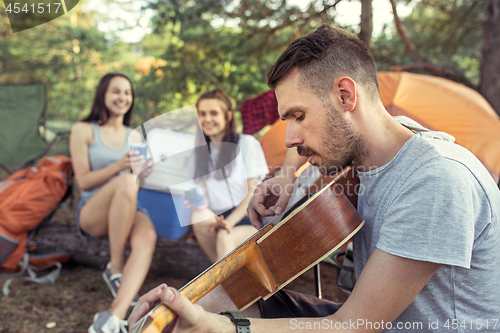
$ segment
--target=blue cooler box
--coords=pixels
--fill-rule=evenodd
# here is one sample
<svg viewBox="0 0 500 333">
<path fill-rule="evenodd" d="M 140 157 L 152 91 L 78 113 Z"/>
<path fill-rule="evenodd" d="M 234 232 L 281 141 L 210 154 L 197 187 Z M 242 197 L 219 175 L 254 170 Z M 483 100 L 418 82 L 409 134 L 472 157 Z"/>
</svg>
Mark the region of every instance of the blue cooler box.
<svg viewBox="0 0 500 333">
<path fill-rule="evenodd" d="M 142 206 L 147 210 L 152 221 L 156 229 L 158 236 L 171 239 L 178 239 L 184 236 L 189 231 L 189 221 L 191 217 L 191 211 L 184 206 L 184 199 L 182 196 L 146 189 L 140 189 L 138 196 L 138 200 Z M 180 221 L 183 221 L 184 227 L 181 227 Z M 176 210 L 176 204 L 178 208 L 181 207 L 183 208 Z"/>
</svg>

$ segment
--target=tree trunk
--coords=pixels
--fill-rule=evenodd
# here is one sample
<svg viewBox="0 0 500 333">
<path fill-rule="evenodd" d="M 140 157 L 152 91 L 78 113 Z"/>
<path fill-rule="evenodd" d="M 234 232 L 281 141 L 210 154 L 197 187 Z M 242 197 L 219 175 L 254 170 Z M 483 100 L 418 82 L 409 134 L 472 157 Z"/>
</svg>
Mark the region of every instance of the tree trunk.
<svg viewBox="0 0 500 333">
<path fill-rule="evenodd" d="M 372 0 L 361 0 L 362 9 L 361 10 L 361 15 L 360 32 L 358 37 L 363 41 L 368 48 L 371 53 L 372 49 L 372 34 L 373 30 L 372 13 Z"/>
<path fill-rule="evenodd" d="M 487 16 L 484 28 L 484 43 L 482 53 L 482 63 L 481 76 L 480 93 L 484 96 L 499 115 L 500 115 L 500 0 L 488 0 L 487 11 Z"/>
<path fill-rule="evenodd" d="M 390 0 L 391 5 L 392 7 L 395 25 L 399 36 L 400 36 L 402 42 L 405 47 L 406 52 L 410 57 L 414 63 L 424 63 L 425 61 L 419 54 L 415 46 L 411 40 L 406 29 L 397 12 L 396 4 L 396 0 Z"/>
<path fill-rule="evenodd" d="M 52 252 L 62 251 L 70 253 L 74 262 L 82 265 L 95 267 L 102 270 L 109 260 L 109 241 L 105 239 L 82 240 L 77 234 L 76 227 L 74 223 L 63 224 L 58 222 L 49 222 L 42 225 L 35 239 L 36 245 L 36 253 L 44 254 Z M 159 238 L 157 242 L 156 248 L 149 274 L 153 276 L 180 278 L 190 280 L 210 266 L 210 262 L 197 243 L 163 238 Z"/>
</svg>

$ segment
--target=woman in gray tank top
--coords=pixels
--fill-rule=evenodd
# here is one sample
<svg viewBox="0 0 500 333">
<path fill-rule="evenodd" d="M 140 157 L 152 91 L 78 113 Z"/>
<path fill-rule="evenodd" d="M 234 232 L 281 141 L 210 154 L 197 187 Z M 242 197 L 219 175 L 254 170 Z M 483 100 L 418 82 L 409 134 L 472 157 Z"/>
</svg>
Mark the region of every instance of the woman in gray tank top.
<svg viewBox="0 0 500 333">
<path fill-rule="evenodd" d="M 76 224 L 81 236 L 87 238 L 109 238 L 111 259 L 102 275 L 115 298 L 109 309 L 95 315 L 93 324 L 88 329 L 88 333 L 103 332 L 126 332 L 124 319 L 129 308 L 134 302 L 148 272 L 156 244 L 156 232 L 153 224 L 146 212 L 138 206 L 137 197 L 139 188 L 131 171 L 132 165 L 145 163 L 142 156 L 129 154 L 128 142 L 138 142 L 142 139 L 129 136 L 130 132 L 129 125 L 134 99 L 133 87 L 129 79 L 121 74 L 106 74 L 97 87 L 91 113 L 87 118 L 73 125 L 70 140 L 70 149 L 76 181 L 81 190 L 81 198 L 76 215 Z M 130 255 L 126 259 L 125 252 L 127 244 L 131 247 Z M 149 174 L 150 168 L 143 175 Z"/>
</svg>

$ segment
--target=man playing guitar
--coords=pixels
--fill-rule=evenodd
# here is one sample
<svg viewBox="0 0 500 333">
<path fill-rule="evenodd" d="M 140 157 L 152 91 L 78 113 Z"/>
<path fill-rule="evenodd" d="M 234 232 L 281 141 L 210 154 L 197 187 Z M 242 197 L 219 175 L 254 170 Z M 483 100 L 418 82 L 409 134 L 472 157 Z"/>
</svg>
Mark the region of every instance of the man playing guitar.
<svg viewBox="0 0 500 333">
<path fill-rule="evenodd" d="M 354 260 L 357 282 L 349 298 L 340 308 L 334 303 L 284 291 L 245 310 L 252 333 L 313 331 L 357 331 L 361 332 L 438 331 L 466 332 L 480 330 L 499 331 L 500 295 L 500 231 L 499 211 L 500 193 L 489 173 L 469 151 L 453 143 L 453 138 L 445 133 L 429 131 L 407 118 L 395 119 L 388 114 L 380 99 L 374 59 L 360 40 L 346 31 L 322 25 L 314 33 L 294 40 L 272 67 L 268 75 L 268 85 L 276 91 L 279 115 L 287 124 L 285 145 L 290 148 L 283 168 L 277 176 L 259 185 L 249 206 L 249 216 L 256 227 L 262 227 L 262 217 L 281 214 L 290 196 L 283 189 L 294 181 L 294 169 L 307 160 L 327 175 L 350 165 L 357 170 L 361 185 L 357 208 L 366 224 L 354 237 Z M 243 332 L 242 323 L 232 315 L 218 315 L 219 311 L 236 310 L 224 296 L 223 288 L 217 288 L 194 305 L 172 288 L 162 285 L 142 297 L 129 319 L 129 324 L 133 324 L 160 300 L 178 315 L 171 332 Z"/>
</svg>

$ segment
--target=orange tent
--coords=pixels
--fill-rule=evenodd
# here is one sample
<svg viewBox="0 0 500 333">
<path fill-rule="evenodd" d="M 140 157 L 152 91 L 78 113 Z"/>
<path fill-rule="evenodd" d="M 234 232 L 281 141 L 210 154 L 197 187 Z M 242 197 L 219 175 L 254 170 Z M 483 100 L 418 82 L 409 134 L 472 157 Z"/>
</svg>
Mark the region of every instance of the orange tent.
<svg viewBox="0 0 500 333">
<path fill-rule="evenodd" d="M 483 163 L 497 183 L 499 182 L 500 166 L 500 119 L 493 109 L 483 97 L 473 89 L 443 78 L 405 72 L 379 72 L 378 76 L 382 101 L 388 112 L 392 115 L 404 115 L 418 122 L 426 128 L 442 131 L 454 136 L 457 143 L 465 147 L 475 154 Z M 261 143 L 269 165 L 273 167 L 280 165 L 284 158 L 286 151 L 284 143 L 286 123 L 279 120 L 259 139 Z"/>
<path fill-rule="evenodd" d="M 500 119 L 494 110 L 482 96 L 474 90 L 465 86 L 443 78 L 405 72 L 380 72 L 378 76 L 382 101 L 388 112 L 392 115 L 403 115 L 413 119 L 428 128 L 445 132 L 455 137 L 456 143 L 465 147 L 476 155 L 486 167 L 497 183 L 499 182 L 500 166 Z"/>
<path fill-rule="evenodd" d="M 262 148 L 264 152 L 267 163 L 271 172 L 277 167 L 281 165 L 284 161 L 287 149 L 285 145 L 286 122 L 279 119 L 274 122 L 269 130 L 258 139 L 261 144 Z"/>
</svg>

